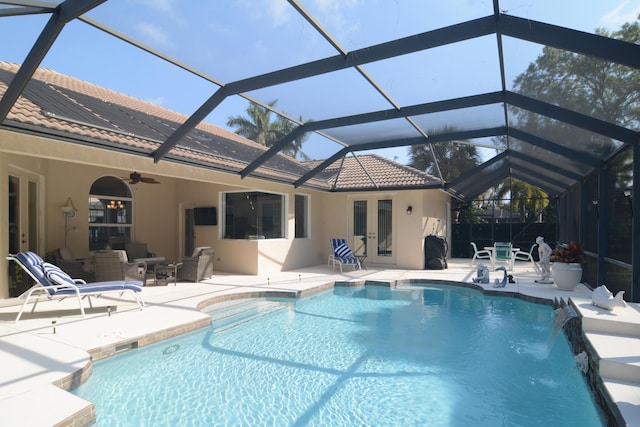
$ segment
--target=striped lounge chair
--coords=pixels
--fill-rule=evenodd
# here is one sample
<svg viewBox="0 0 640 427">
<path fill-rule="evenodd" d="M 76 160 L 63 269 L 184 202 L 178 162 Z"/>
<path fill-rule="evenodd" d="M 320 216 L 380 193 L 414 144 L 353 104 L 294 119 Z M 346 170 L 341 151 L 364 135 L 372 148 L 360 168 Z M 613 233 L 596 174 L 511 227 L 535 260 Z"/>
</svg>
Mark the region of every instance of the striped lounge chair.
<svg viewBox="0 0 640 427">
<path fill-rule="evenodd" d="M 340 266 L 341 273 L 343 265 L 353 265 L 355 270 L 361 269 L 360 261 L 353 253 L 353 252 L 347 244 L 345 239 L 332 238 L 330 239 L 331 253 L 328 259 L 328 265 L 332 265 L 334 271 L 336 264 Z"/>
<path fill-rule="evenodd" d="M 21 252 L 14 255 L 9 255 L 7 259 L 14 261 L 35 281 L 34 285 L 20 296 L 24 302 L 15 320 L 17 323 L 30 299 L 35 299 L 33 303 L 32 312 L 34 311 L 39 299 L 44 296 L 50 300 L 55 299 L 63 299 L 67 297 L 76 297 L 82 317 L 86 317 L 82 299 L 86 297 L 91 305 L 91 296 L 97 297 L 103 294 L 116 292 L 120 294 L 129 293 L 142 311 L 144 303 L 140 295 L 143 285 L 141 281 L 133 280 L 119 280 L 87 283 L 81 279 L 73 279 L 57 266 L 46 262 L 39 256 L 32 252 Z"/>
</svg>

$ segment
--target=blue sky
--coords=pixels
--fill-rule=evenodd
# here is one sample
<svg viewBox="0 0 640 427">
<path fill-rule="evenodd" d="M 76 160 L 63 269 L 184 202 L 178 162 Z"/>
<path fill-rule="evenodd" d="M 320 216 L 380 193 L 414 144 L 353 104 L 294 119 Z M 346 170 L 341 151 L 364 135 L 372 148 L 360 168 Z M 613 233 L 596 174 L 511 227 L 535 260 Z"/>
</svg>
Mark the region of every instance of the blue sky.
<svg viewBox="0 0 640 427">
<path fill-rule="evenodd" d="M 226 2 L 161 0 L 109 0 L 87 15 L 219 81 L 229 82 L 333 55 L 337 52 L 322 38 L 283 0 L 230 0 Z M 42 66 L 190 115 L 217 89 L 216 85 L 202 80 L 81 22 L 73 22 L 66 27 L 43 62 Z M 491 14 L 493 0 L 305 0 L 300 2 L 345 50 L 349 51 Z M 367 65 L 365 69 L 400 106 L 499 90 L 495 36 Z M 318 120 L 344 115 L 391 108 L 381 95 L 371 89 L 356 71 L 346 70 L 328 75 L 256 91 L 250 95 L 267 102 L 278 98 L 278 108 L 292 116 Z M 502 0 L 499 7 L 509 14 L 590 32 L 600 26 L 615 31 L 624 23 L 635 20 L 640 12 L 640 0 Z M 11 41 L 0 46 L 0 60 L 21 63 L 46 22 L 47 16 L 0 17 L 0 38 Z M 509 82 L 540 54 L 541 46 L 506 39 L 505 48 L 507 78 Z M 225 128 L 228 117 L 244 113 L 248 101 L 234 96 L 226 100 L 207 118 L 208 122 Z M 381 138 L 412 132 L 403 124 L 397 130 L 378 125 L 331 131 L 336 136 L 355 139 L 362 131 L 379 133 Z M 326 158 L 338 149 L 338 145 L 321 137 L 312 136 L 304 151 L 313 158 Z M 385 150 L 384 155 L 406 163 L 407 147 Z M 425 126 L 435 128 L 452 119 L 444 116 L 425 118 Z M 462 122 L 468 120 L 492 121 L 490 111 L 457 119 Z"/>
</svg>

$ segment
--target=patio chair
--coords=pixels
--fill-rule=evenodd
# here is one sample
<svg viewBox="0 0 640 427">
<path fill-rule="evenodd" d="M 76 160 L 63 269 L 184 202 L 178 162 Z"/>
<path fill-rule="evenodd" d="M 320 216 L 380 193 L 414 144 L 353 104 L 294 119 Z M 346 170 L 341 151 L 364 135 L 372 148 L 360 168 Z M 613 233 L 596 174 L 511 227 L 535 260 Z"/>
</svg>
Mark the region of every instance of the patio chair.
<svg viewBox="0 0 640 427">
<path fill-rule="evenodd" d="M 535 242 L 530 248 L 529 252 L 521 251 L 516 251 L 513 256 L 514 261 L 520 261 L 531 262 L 536 272 L 540 273 L 541 271 L 539 265 L 535 261 L 533 256 L 533 252 L 537 246 Z"/>
<path fill-rule="evenodd" d="M 95 277 L 97 281 L 128 280 L 136 280 L 145 283 L 146 279 L 147 266 L 146 262 L 142 261 L 129 262 L 125 250 L 102 250 L 94 253 L 95 265 Z"/>
<path fill-rule="evenodd" d="M 98 297 L 105 293 L 117 292 L 121 295 L 126 293 L 131 295 L 141 310 L 144 306 L 144 302 L 139 294 L 142 290 L 142 283 L 138 281 L 126 281 L 122 280 L 87 283 L 81 279 L 73 279 L 57 266 L 46 262 L 34 252 L 21 252 L 14 255 L 9 255 L 7 259 L 15 261 L 36 283 L 20 296 L 24 301 L 15 320 L 17 323 L 30 299 L 35 298 L 31 312 L 35 311 L 39 299 L 44 296 L 50 300 L 55 299 L 63 299 L 70 296 L 75 296 L 78 301 L 80 312 L 85 318 L 85 312 L 82 299 L 86 297 L 92 307 L 90 296 Z"/>
<path fill-rule="evenodd" d="M 191 257 L 184 258 L 180 261 L 181 267 L 178 271 L 179 280 L 184 280 L 198 282 L 213 277 L 213 263 L 215 251 L 212 247 L 197 247 Z"/>
<path fill-rule="evenodd" d="M 507 269 L 512 272 L 513 268 L 513 254 L 512 247 L 511 243 L 505 242 L 496 242 L 491 253 L 491 260 L 492 268 L 495 268 L 495 264 L 498 262 L 503 262 L 507 265 Z"/>
<path fill-rule="evenodd" d="M 55 257 L 55 264 L 70 275 L 73 279 L 82 279 L 88 282 L 94 281 L 94 272 L 89 269 L 84 259 L 76 259 L 72 252 L 69 248 L 59 248 L 54 251 Z"/>
<path fill-rule="evenodd" d="M 491 251 L 484 249 L 479 251 L 475 242 L 470 242 L 471 247 L 472 246 L 474 253 L 470 263 L 471 266 L 473 266 L 475 261 L 479 259 L 482 260 L 486 260 L 491 261 Z"/>
<path fill-rule="evenodd" d="M 157 257 L 155 253 L 149 251 L 146 243 L 131 242 L 125 244 L 125 249 L 127 256 L 128 260 L 132 260 L 148 258 L 152 258 Z"/>
<path fill-rule="evenodd" d="M 344 239 L 332 238 L 330 241 L 331 253 L 328 258 L 328 265 L 332 263 L 332 269 L 335 270 L 335 266 L 336 264 L 340 266 L 340 272 L 343 273 L 343 265 L 353 265 L 355 270 L 362 269 L 360 261 L 353 253 L 353 252 Z"/>
</svg>

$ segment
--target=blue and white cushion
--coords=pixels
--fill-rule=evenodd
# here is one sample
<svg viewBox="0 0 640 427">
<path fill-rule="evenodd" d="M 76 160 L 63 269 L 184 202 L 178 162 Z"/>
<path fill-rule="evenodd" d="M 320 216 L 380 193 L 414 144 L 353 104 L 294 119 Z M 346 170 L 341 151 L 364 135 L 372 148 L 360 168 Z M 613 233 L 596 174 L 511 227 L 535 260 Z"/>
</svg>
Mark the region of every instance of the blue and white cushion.
<svg viewBox="0 0 640 427">
<path fill-rule="evenodd" d="M 75 285 L 75 281 L 66 273 L 57 266 L 46 262 L 42 264 L 43 271 L 46 277 L 52 284 L 57 285 Z M 50 292 L 56 292 L 53 288 Z"/>
<path fill-rule="evenodd" d="M 335 249 L 335 255 L 341 258 L 349 257 L 353 255 L 352 251 L 346 243 L 345 243 L 338 245 Z"/>
</svg>

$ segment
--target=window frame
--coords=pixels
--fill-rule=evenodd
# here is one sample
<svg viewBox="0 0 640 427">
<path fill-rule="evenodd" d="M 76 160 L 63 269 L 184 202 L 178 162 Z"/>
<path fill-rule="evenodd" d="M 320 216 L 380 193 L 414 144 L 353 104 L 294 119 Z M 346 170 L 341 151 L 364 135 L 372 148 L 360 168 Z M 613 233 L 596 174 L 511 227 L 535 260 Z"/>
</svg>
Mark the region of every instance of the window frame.
<svg viewBox="0 0 640 427">
<path fill-rule="evenodd" d="M 294 196 L 294 239 L 306 239 L 310 238 L 310 216 L 311 208 L 310 210 L 311 198 L 309 194 L 296 193 Z M 303 208 L 304 210 L 300 216 L 298 209 L 298 198 L 303 198 Z M 304 221 L 301 225 L 303 235 L 299 236 L 298 234 L 299 224 L 299 220 Z"/>
<path fill-rule="evenodd" d="M 220 192 L 220 201 L 221 211 L 219 233 L 219 238 L 226 240 L 263 240 L 286 239 L 288 234 L 287 219 L 287 208 L 288 204 L 287 193 L 270 192 L 259 190 L 244 190 L 242 191 L 228 191 Z M 279 197 L 279 219 L 277 213 L 270 216 L 263 214 L 274 206 L 272 197 Z M 273 228 L 269 230 L 265 229 L 264 219 L 272 218 Z M 234 211 L 241 213 L 248 213 L 244 216 L 234 216 Z M 245 218 L 244 223 L 238 223 L 236 218 Z M 255 210 L 255 218 L 248 215 Z M 231 195 L 235 195 L 233 200 L 228 200 Z M 246 205 L 240 204 L 246 199 Z M 273 209 L 277 211 L 278 207 Z M 279 229 L 276 228 L 279 223 Z"/>
</svg>

